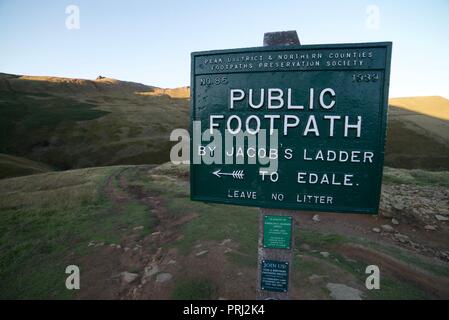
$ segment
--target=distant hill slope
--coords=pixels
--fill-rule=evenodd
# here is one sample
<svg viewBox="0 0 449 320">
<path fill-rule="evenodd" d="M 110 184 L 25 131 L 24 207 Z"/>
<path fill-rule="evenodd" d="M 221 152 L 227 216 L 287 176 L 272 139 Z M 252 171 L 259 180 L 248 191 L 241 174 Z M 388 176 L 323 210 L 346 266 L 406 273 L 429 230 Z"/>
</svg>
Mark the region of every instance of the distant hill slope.
<svg viewBox="0 0 449 320">
<path fill-rule="evenodd" d="M 396 98 L 389 99 L 389 104 L 396 107 L 417 113 L 429 116 L 443 120 L 449 121 L 449 100 L 444 98 L 440 96 L 420 96 L 416 97 Z"/>
<path fill-rule="evenodd" d="M 157 95 L 167 95 L 173 98 L 186 98 L 186 99 L 190 98 L 190 88 L 188 87 L 179 87 L 181 88 L 167 89 L 155 88 L 153 91 L 149 92 L 138 92 L 138 94 L 144 95 L 148 95 L 152 96 Z"/>
<path fill-rule="evenodd" d="M 188 87 L 169 89 L 158 88 L 153 86 L 101 77 L 96 80 L 90 80 L 48 77 L 20 76 L 0 73 L 0 153 L 15 155 L 48 164 L 59 169 L 64 169 L 123 164 L 155 164 L 168 161 L 170 148 L 174 144 L 169 141 L 170 132 L 176 128 L 188 128 L 189 120 L 189 101 L 190 91 Z M 412 97 L 391 99 L 390 104 L 385 163 L 387 166 L 403 168 L 418 168 L 434 170 L 449 170 L 449 101 L 441 97 Z"/>
<path fill-rule="evenodd" d="M 116 96 L 126 94 L 132 94 L 139 91 L 153 91 L 157 87 L 148 86 L 143 84 L 132 82 L 122 81 L 105 77 L 99 77 L 95 80 L 90 80 L 58 77 L 38 76 L 31 76 L 23 75 L 23 76 L 0 73 L 0 91 L 9 91 L 33 93 L 42 93 L 57 94 L 66 96 L 68 95 L 80 97 L 86 96 L 100 96 L 104 94 L 112 95 Z"/>
<path fill-rule="evenodd" d="M 421 168 L 435 170 L 449 170 L 449 100 L 442 97 L 434 96 L 427 97 L 414 97 L 390 99 L 389 118 L 387 137 L 386 155 L 385 164 L 391 166 L 405 168 Z"/>
<path fill-rule="evenodd" d="M 188 101 L 185 97 L 186 88 L 174 89 L 163 89 L 132 82 L 126 82 L 108 78 L 99 78 L 95 80 L 86 80 L 51 77 L 37 77 L 0 74 L 0 152 L 24 157 L 37 161 L 47 163 L 60 169 L 78 168 L 104 165 L 160 163 L 169 160 L 169 151 L 172 144 L 169 140 L 169 135 L 174 128 L 188 128 Z"/>
<path fill-rule="evenodd" d="M 4 154 L 0 154 L 0 179 L 6 178 L 13 177 L 23 176 L 32 174 L 49 172 L 53 170 L 50 166 L 23 158 L 11 156 Z"/>
</svg>

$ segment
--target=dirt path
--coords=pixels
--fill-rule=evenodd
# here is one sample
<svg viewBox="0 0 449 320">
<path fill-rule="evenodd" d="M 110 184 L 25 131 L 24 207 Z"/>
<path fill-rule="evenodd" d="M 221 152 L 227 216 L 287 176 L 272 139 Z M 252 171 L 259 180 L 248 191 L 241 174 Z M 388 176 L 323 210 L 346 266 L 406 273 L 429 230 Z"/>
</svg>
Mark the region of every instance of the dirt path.
<svg viewBox="0 0 449 320">
<path fill-rule="evenodd" d="M 398 246 L 412 251 L 418 254 L 438 259 L 445 262 L 449 262 L 448 258 L 444 255 L 445 251 L 449 249 L 449 230 L 444 226 L 436 231 L 427 231 L 413 223 L 406 221 L 402 221 L 397 225 L 392 224 L 391 219 L 376 215 L 352 214 L 327 213 L 307 212 L 298 212 L 295 216 L 298 227 L 322 233 L 329 233 L 343 235 L 347 237 L 360 237 L 367 240 L 376 242 L 380 244 Z M 388 225 L 394 229 L 387 232 L 382 229 L 382 225 Z M 400 241 L 396 234 L 404 235 L 408 238 L 404 241 Z M 312 220 L 315 215 L 319 216 L 319 222 Z M 374 228 L 378 228 L 381 232 L 373 232 Z"/>
<path fill-rule="evenodd" d="M 142 244 L 143 248 L 152 247 L 158 247 L 156 251 L 148 256 L 147 263 L 144 269 L 144 274 L 139 285 L 130 290 L 126 298 L 137 299 L 169 299 L 174 286 L 172 281 L 168 283 L 159 282 L 155 276 L 145 277 L 145 271 L 149 274 L 156 269 L 162 274 L 170 275 L 175 279 L 207 279 L 216 284 L 221 284 L 220 293 L 228 298 L 243 299 L 252 299 L 255 292 L 255 285 L 248 286 L 246 282 L 239 281 L 241 278 L 252 279 L 251 284 L 255 284 L 255 275 L 252 269 L 243 267 L 238 267 L 230 263 L 226 255 L 231 251 L 238 251 L 238 244 L 229 239 L 220 242 L 206 241 L 197 244 L 192 252 L 187 255 L 179 254 L 176 249 L 166 249 L 175 242 L 182 240 L 183 236 L 181 230 L 183 226 L 193 219 L 197 218 L 198 214 L 194 212 L 184 212 L 178 216 L 173 216 L 167 208 L 168 205 L 163 198 L 145 191 L 142 186 L 129 184 L 124 175 L 120 175 L 120 188 L 126 191 L 134 199 L 152 209 L 158 220 L 156 231 L 144 239 Z"/>
<path fill-rule="evenodd" d="M 107 244 L 95 249 L 95 254 L 90 254 L 81 260 L 80 265 L 84 267 L 83 278 L 84 288 L 76 298 L 85 299 L 170 299 L 174 286 L 174 279 L 201 279 L 205 277 L 215 283 L 223 284 L 220 289 L 220 293 L 228 298 L 252 299 L 255 292 L 255 274 L 250 268 L 238 267 L 230 263 L 226 255 L 233 250 L 238 250 L 238 244 L 231 240 L 220 243 L 205 241 L 197 244 L 192 252 L 187 255 L 180 255 L 176 249 L 169 249 L 170 245 L 182 239 L 181 227 L 198 216 L 195 212 L 185 212 L 176 217 L 169 212 L 163 198 L 149 192 L 140 185 L 130 183 L 127 177 L 128 174 L 146 175 L 154 167 L 142 166 L 135 172 L 130 172 L 128 168 L 119 171 L 109 177 L 105 186 L 105 193 L 114 205 L 112 209 L 115 214 L 126 214 L 125 209 L 127 204 L 136 201 L 145 206 L 156 217 L 157 222 L 151 234 L 141 238 L 138 231 L 132 230 L 120 244 Z M 128 272 L 139 275 L 134 281 L 127 283 L 123 279 L 123 272 Z M 239 279 L 252 279 L 250 287 Z M 197 255 L 202 252 L 208 252 L 203 255 Z"/>
<path fill-rule="evenodd" d="M 447 299 L 449 296 L 449 279 L 437 276 L 425 271 L 414 265 L 405 263 L 383 253 L 358 245 L 343 245 L 335 248 L 336 252 L 338 252 L 349 258 L 355 259 L 359 261 L 363 261 L 369 264 L 377 265 L 384 274 L 392 276 L 393 278 L 413 284 L 422 290 L 428 293 L 432 298 L 443 299 Z"/>
<path fill-rule="evenodd" d="M 189 254 L 180 254 L 172 245 L 183 239 L 182 229 L 185 224 L 198 217 L 197 213 L 187 211 L 175 216 L 168 209 L 169 205 L 164 198 L 148 191 L 135 177 L 151 174 L 152 166 L 140 166 L 136 168 L 127 168 L 119 170 L 108 178 L 104 191 L 113 205 L 111 210 L 118 215 L 126 214 L 126 205 L 137 202 L 145 207 L 153 215 L 156 220 L 151 233 L 143 236 L 140 228 L 128 230 L 125 238 L 118 244 L 106 244 L 95 248 L 94 252 L 82 258 L 79 264 L 84 267 L 83 278 L 84 288 L 76 298 L 85 299 L 170 299 L 177 282 L 189 279 L 210 279 L 212 283 L 217 284 L 215 298 L 222 297 L 230 299 L 253 299 L 255 295 L 255 268 L 236 265 L 229 259 L 228 252 L 239 251 L 239 244 L 232 239 L 224 239 L 219 242 L 200 240 Z M 368 242 L 397 247 L 407 248 L 414 255 L 424 255 L 435 258 L 432 252 L 423 251 L 422 247 L 439 248 L 446 245 L 444 238 L 439 233 L 426 234 L 413 230 L 414 226 L 403 223 L 394 227 L 395 231 L 391 233 L 385 232 L 375 233 L 371 229 L 390 223 L 389 219 L 376 216 L 365 215 L 319 214 L 319 223 L 311 219 L 316 213 L 302 212 L 295 215 L 298 232 L 311 231 L 321 234 L 334 234 L 363 239 Z M 428 294 L 429 298 L 449 298 L 449 280 L 402 261 L 396 258 L 361 245 L 345 244 L 330 246 L 330 250 L 347 258 L 370 264 L 378 265 L 384 274 L 390 278 L 413 285 Z M 328 281 L 341 281 L 364 291 L 364 285 L 351 273 L 331 261 L 307 254 L 300 257 L 303 261 L 318 264 L 322 267 L 321 274 L 314 277 L 300 269 L 298 276 L 300 282 L 291 289 L 293 299 L 324 299 L 329 298 L 327 291 L 323 289 Z M 393 233 L 399 233 L 410 236 L 414 243 L 421 243 L 421 247 L 416 247 L 408 242 L 402 243 L 394 239 Z M 128 272 L 136 276 L 132 281 L 124 281 L 123 272 Z M 312 270 L 313 275 L 318 271 Z"/>
</svg>

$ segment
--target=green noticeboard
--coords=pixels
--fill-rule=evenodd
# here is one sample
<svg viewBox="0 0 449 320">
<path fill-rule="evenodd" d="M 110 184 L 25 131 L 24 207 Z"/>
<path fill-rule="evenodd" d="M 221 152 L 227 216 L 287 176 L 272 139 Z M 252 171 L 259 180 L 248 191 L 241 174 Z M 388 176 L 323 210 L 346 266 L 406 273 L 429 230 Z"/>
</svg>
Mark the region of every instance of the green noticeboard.
<svg viewBox="0 0 449 320">
<path fill-rule="evenodd" d="M 292 220 L 292 216 L 275 216 L 265 215 L 264 218 L 264 224 L 263 245 L 265 248 L 276 249 L 290 249 L 291 245 L 291 238 Z"/>
<path fill-rule="evenodd" d="M 383 168 L 392 44 L 388 42 L 377 43 L 317 45 L 295 45 L 198 52 L 192 54 L 191 101 L 191 200 L 272 208 L 361 213 L 378 213 Z"/>
</svg>

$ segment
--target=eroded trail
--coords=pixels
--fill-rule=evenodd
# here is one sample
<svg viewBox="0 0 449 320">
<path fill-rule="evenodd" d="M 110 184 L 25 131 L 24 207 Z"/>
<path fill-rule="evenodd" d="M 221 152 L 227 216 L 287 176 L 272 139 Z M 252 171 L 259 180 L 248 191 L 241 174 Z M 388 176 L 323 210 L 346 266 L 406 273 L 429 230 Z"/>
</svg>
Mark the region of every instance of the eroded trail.
<svg viewBox="0 0 449 320">
<path fill-rule="evenodd" d="M 212 240 L 204 234 L 199 233 L 189 234 L 196 239 L 188 252 L 180 253 L 175 244 L 185 241 L 185 226 L 192 222 L 201 221 L 201 214 L 191 209 L 187 191 L 176 197 L 166 197 L 175 184 L 187 188 L 187 177 L 164 175 L 157 171 L 154 166 L 138 166 L 119 169 L 107 179 L 104 190 L 110 204 L 110 213 L 122 219 L 132 215 L 133 210 L 139 210 L 146 220 L 139 222 L 130 221 L 125 225 L 118 223 L 117 227 L 126 235 L 116 242 L 93 246 L 89 254 L 81 258 L 80 264 L 84 269 L 83 278 L 84 288 L 76 298 L 113 299 L 170 299 L 177 284 L 187 279 L 207 278 L 216 286 L 210 298 L 253 299 L 255 294 L 256 269 L 253 263 L 239 263 L 234 259 L 253 259 L 248 253 L 240 254 L 241 238 L 224 238 Z M 341 283 L 360 290 L 364 299 L 383 298 L 382 292 L 374 297 L 364 286 L 364 267 L 371 264 L 380 266 L 382 281 L 405 284 L 399 293 L 392 287 L 386 297 L 399 297 L 412 287 L 419 291 L 419 297 L 432 298 L 449 298 L 449 264 L 441 257 L 434 257 L 433 252 L 445 247 L 446 228 L 444 224 L 437 234 L 424 234 L 412 230 L 417 226 L 401 221 L 401 225 L 394 227 L 394 232 L 373 233 L 372 228 L 391 222 L 387 218 L 361 215 L 321 214 L 319 222 L 312 219 L 315 213 L 303 213 L 296 214 L 298 251 L 292 275 L 293 279 L 292 299 L 330 299 L 326 286 L 330 283 Z M 220 220 L 222 216 L 216 215 L 217 228 L 240 222 L 236 220 Z M 410 237 L 409 241 L 400 242 L 393 236 L 399 232 Z M 246 219 L 249 213 L 242 207 L 239 219 Z M 220 206 L 220 213 L 230 209 L 226 206 Z M 174 211 L 172 201 L 180 201 Z M 257 233 L 253 237 L 255 253 Z M 426 246 L 435 251 L 423 251 Z M 419 248 L 414 243 L 423 243 Z M 379 248 L 394 248 L 388 251 Z M 204 214 L 215 214 L 206 210 Z M 196 284 L 192 284 L 194 293 Z"/>
<path fill-rule="evenodd" d="M 151 231 L 143 234 L 144 226 L 135 226 L 128 232 L 126 237 L 117 244 L 106 244 L 95 250 L 95 255 L 90 255 L 83 259 L 82 265 L 88 266 L 84 276 L 85 289 L 77 298 L 124 299 L 166 299 L 170 297 L 171 286 L 163 283 L 182 271 L 183 267 L 175 249 L 166 249 L 169 245 L 182 239 L 182 235 L 179 231 L 180 227 L 197 216 L 194 212 L 175 216 L 170 213 L 163 198 L 154 193 L 147 190 L 141 185 L 135 182 L 136 177 L 149 175 L 155 166 L 140 166 L 135 168 L 125 168 L 119 170 L 108 178 L 104 188 L 105 193 L 112 204 L 111 211 L 117 215 L 127 215 L 127 208 L 131 205 L 136 203 L 144 208 L 148 213 L 148 219 L 151 219 Z"/>
<path fill-rule="evenodd" d="M 138 281 L 132 277 L 140 272 L 150 263 L 162 259 L 161 245 L 163 241 L 161 236 L 166 230 L 165 223 L 167 219 L 159 210 L 155 210 L 161 202 L 157 197 L 143 193 L 141 189 L 129 186 L 127 175 L 134 172 L 146 173 L 155 166 L 143 166 L 136 168 L 124 168 L 118 170 L 108 178 L 104 188 L 104 193 L 111 204 L 110 208 L 111 214 L 119 216 L 126 216 L 131 205 L 139 204 L 144 206 L 140 209 L 148 212 L 148 219 L 153 218 L 151 223 L 157 230 L 143 237 L 142 232 L 145 227 L 138 225 L 126 229 L 126 236 L 117 243 L 106 244 L 96 248 L 94 253 L 83 258 L 81 265 L 85 265 L 84 280 L 86 290 L 81 291 L 77 298 L 114 299 L 132 299 L 136 297 L 136 287 L 133 283 Z M 156 212 L 156 218 L 152 217 Z"/>
<path fill-rule="evenodd" d="M 335 250 L 345 256 L 360 261 L 362 261 L 370 265 L 377 265 L 384 274 L 403 281 L 414 284 L 422 290 L 429 293 L 429 297 L 440 299 L 446 299 L 449 295 L 449 279 L 430 273 L 411 263 L 405 263 L 391 256 L 385 254 L 365 247 L 360 245 L 351 245 L 349 244 L 336 247 Z"/>
</svg>

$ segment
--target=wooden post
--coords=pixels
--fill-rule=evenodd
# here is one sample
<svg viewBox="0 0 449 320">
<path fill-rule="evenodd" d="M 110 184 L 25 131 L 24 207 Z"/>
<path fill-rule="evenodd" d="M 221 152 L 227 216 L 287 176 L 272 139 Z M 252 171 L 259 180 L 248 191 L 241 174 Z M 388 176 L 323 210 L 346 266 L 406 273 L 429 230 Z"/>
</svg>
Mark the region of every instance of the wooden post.
<svg viewBox="0 0 449 320">
<path fill-rule="evenodd" d="M 292 260 L 294 249 L 294 220 L 291 214 L 291 211 L 285 210 L 278 210 L 261 208 L 259 215 L 259 228 L 258 251 L 258 271 L 256 288 L 257 288 L 256 296 L 258 300 L 272 299 L 279 300 L 288 300 L 290 297 L 289 292 L 291 289 Z M 289 249 L 282 249 L 264 248 L 263 240 L 264 238 L 264 218 L 266 215 L 273 216 L 286 216 L 291 217 L 291 244 Z M 278 292 L 265 290 L 261 288 L 262 274 L 262 263 L 267 260 L 270 261 L 270 260 L 288 263 L 288 288 L 287 292 Z M 296 31 L 285 31 L 281 32 L 275 32 L 265 33 L 263 43 L 264 46 L 288 45 L 295 44 L 300 44 L 300 42 Z"/>
</svg>

